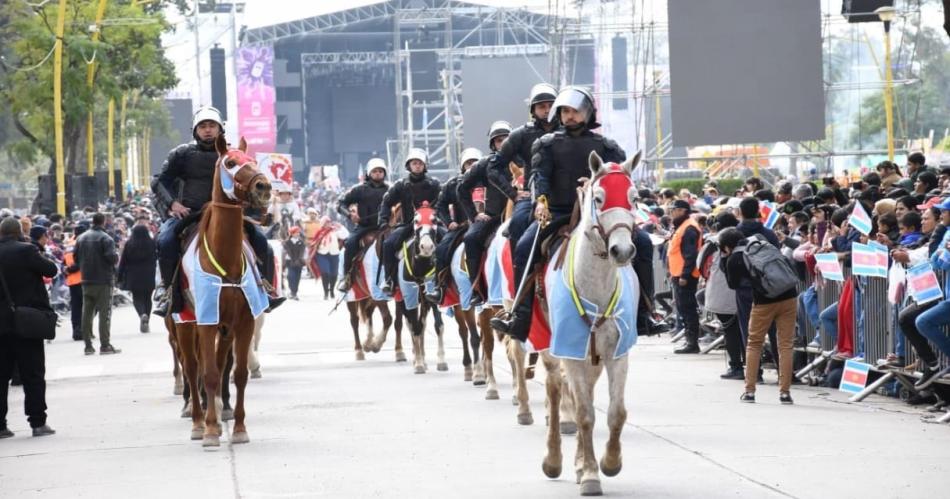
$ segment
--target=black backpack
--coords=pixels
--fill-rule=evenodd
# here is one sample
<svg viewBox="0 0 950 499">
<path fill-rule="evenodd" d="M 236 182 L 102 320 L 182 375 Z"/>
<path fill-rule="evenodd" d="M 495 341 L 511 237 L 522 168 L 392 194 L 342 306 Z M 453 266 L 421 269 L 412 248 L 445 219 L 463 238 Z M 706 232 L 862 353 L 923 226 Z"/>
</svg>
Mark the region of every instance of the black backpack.
<svg viewBox="0 0 950 499">
<path fill-rule="evenodd" d="M 742 253 L 743 260 L 751 276 L 753 287 L 768 298 L 776 298 L 797 286 L 799 279 L 797 274 L 788 260 L 779 250 L 760 234 L 756 234 L 747 238 L 744 246 L 737 247 L 736 251 Z"/>
</svg>

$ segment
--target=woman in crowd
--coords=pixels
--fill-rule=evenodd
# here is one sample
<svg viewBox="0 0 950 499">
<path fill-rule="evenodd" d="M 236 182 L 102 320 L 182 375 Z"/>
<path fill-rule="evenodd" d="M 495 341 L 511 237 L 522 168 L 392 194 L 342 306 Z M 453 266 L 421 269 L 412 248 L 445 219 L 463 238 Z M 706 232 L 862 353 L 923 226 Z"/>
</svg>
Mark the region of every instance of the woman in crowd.
<svg viewBox="0 0 950 499">
<path fill-rule="evenodd" d="M 117 277 L 120 288 L 131 292 L 136 312 L 140 319 L 140 332 L 149 333 L 149 319 L 152 307 L 151 297 L 156 285 L 156 274 L 157 254 L 156 245 L 150 234 L 149 227 L 143 222 L 134 226 L 122 252 L 117 273 Z"/>
<path fill-rule="evenodd" d="M 349 236 L 349 232 L 340 224 L 332 221 L 325 215 L 321 220 L 322 226 L 315 237 L 316 248 L 316 257 L 320 272 L 324 290 L 324 300 L 335 298 L 335 287 L 338 276 L 339 258 L 341 243 Z"/>
</svg>

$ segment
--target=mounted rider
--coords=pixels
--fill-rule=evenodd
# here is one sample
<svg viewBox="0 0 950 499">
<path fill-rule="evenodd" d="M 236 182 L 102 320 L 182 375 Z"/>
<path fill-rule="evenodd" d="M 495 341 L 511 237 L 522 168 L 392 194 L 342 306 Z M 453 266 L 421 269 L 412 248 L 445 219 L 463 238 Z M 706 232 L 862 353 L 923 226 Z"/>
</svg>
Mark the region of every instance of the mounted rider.
<svg viewBox="0 0 950 499">
<path fill-rule="evenodd" d="M 360 242 L 365 235 L 379 228 L 379 210 L 384 197 L 390 186 L 385 180 L 388 175 L 388 168 L 385 161 L 380 158 L 371 158 L 367 164 L 367 174 L 362 183 L 351 188 L 340 198 L 337 204 L 337 211 L 343 216 L 350 219 L 356 226 L 344 243 L 344 272 L 343 279 L 338 286 L 339 292 L 346 293 L 352 285 L 351 276 L 353 261 L 360 248 Z M 356 205 L 354 212 L 350 210 L 351 205 Z"/>
<path fill-rule="evenodd" d="M 526 190 L 520 193 L 511 185 L 509 163 L 513 161 L 523 169 L 524 186 L 527 190 L 532 172 L 532 146 L 537 139 L 547 133 L 553 132 L 557 127 L 557 119 L 548 120 L 551 107 L 557 96 L 557 90 L 551 84 L 541 83 L 533 86 L 529 95 L 529 110 L 531 121 L 513 130 L 495 155 L 491 155 L 488 170 L 488 175 L 493 184 L 502 188 L 508 198 L 516 204 L 507 228 L 507 235 L 513 249 L 532 220 L 532 201 L 530 192 Z"/>
<path fill-rule="evenodd" d="M 215 167 L 219 156 L 214 144 L 217 137 L 224 134 L 224 123 L 218 110 L 210 106 L 200 108 L 194 115 L 192 134 L 195 141 L 180 145 L 170 151 L 160 173 L 154 177 L 151 185 L 156 207 L 164 218 L 156 239 L 162 283 L 156 293 L 160 298 L 153 313 L 162 317 L 167 315 L 170 302 L 168 291 L 181 256 L 181 247 L 179 236 L 185 227 L 200 219 L 200 212 L 206 203 L 211 200 Z M 268 258 L 268 243 L 262 232 L 254 225 L 245 224 L 245 232 L 258 260 L 263 263 L 261 270 L 263 280 L 273 282 L 274 266 L 273 258 Z M 270 310 L 279 306 L 286 298 L 275 296 L 269 292 Z"/>
<path fill-rule="evenodd" d="M 442 186 L 440 194 L 435 206 L 436 213 L 440 222 L 446 226 L 447 231 L 442 237 L 435 250 L 435 276 L 436 282 L 431 291 L 426 293 L 426 298 L 431 302 L 437 304 L 441 302 L 442 288 L 445 282 L 444 275 L 451 262 L 456 239 L 467 230 L 467 217 L 459 202 L 458 186 L 464 176 L 483 155 L 478 148 L 466 148 L 462 153 L 460 160 L 461 164 L 460 173 L 449 180 Z"/>
<path fill-rule="evenodd" d="M 411 148 L 403 165 L 410 175 L 395 182 L 386 193 L 379 211 L 379 226 L 389 225 L 392 209 L 398 203 L 401 207 L 401 219 L 398 224 L 384 241 L 382 248 L 382 257 L 386 280 L 382 288 L 383 293 L 391 295 L 395 291 L 396 274 L 398 267 L 397 252 L 403 243 L 410 239 L 413 234 L 413 226 L 416 209 L 422 206 L 423 201 L 433 207 L 438 198 L 441 186 L 438 180 L 429 176 L 427 172 L 428 157 L 426 152 L 417 148 Z"/>
<path fill-rule="evenodd" d="M 595 152 L 606 162 L 622 163 L 625 159 L 625 153 L 615 141 L 591 131 L 601 126 L 597 121 L 596 108 L 592 94 L 582 87 L 570 86 L 561 90 L 552 106 L 554 111 L 549 120 L 559 120 L 561 126 L 556 132 L 546 134 L 536 141 L 532 148 L 532 184 L 535 203 L 534 212 L 535 221 L 527 228 L 519 240 L 514 253 L 514 272 L 515 282 L 520 282 L 530 270 L 526 268 L 533 253 L 538 250 L 535 240 L 542 223 L 546 224 L 538 239 L 542 239 L 570 221 L 571 214 L 577 197 L 577 189 L 579 180 L 590 176 L 588 159 L 591 152 Z M 521 341 L 526 341 L 530 326 L 533 294 L 523 292 L 509 318 L 495 317 L 490 321 L 494 328 Z"/>
<path fill-rule="evenodd" d="M 490 127 L 488 136 L 491 153 L 477 163 L 465 176 L 458 187 L 459 201 L 465 212 L 470 224 L 464 238 L 467 265 L 470 276 L 473 280 L 478 274 L 481 264 L 481 260 L 488 242 L 488 238 L 499 225 L 508 201 L 507 193 L 511 186 L 512 180 L 510 172 L 506 168 L 503 174 L 489 175 L 489 166 L 496 157 L 511 133 L 511 125 L 505 121 L 496 121 Z M 485 200 L 483 212 L 477 213 L 472 194 L 477 187 L 485 188 Z M 484 293 L 477 284 L 473 282 L 473 304 L 485 303 Z"/>
</svg>

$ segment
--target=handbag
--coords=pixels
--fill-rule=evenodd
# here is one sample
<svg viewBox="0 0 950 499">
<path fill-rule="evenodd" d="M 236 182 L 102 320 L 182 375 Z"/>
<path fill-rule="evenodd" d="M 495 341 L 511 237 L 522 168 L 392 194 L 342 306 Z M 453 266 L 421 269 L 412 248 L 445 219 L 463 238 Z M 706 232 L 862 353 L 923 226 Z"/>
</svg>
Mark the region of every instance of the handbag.
<svg viewBox="0 0 950 499">
<path fill-rule="evenodd" d="M 55 311 L 26 306 L 17 306 L 13 301 L 2 271 L 0 271 L 0 282 L 13 315 L 13 330 L 16 335 L 26 339 L 53 340 L 56 334 L 56 328 L 58 317 Z"/>
</svg>

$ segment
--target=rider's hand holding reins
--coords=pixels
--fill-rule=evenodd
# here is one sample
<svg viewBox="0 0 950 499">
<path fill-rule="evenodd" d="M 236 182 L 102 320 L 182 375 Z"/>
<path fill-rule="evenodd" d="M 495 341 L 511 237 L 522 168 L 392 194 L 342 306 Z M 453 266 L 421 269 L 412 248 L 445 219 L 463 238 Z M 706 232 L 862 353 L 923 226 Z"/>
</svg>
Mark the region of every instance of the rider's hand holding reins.
<svg viewBox="0 0 950 499">
<path fill-rule="evenodd" d="M 169 214 L 173 217 L 179 219 L 183 218 L 189 214 L 191 210 L 183 205 L 177 201 L 173 201 L 169 210 Z"/>
<path fill-rule="evenodd" d="M 535 211 L 534 215 L 536 220 L 543 226 L 547 225 L 547 224 L 550 219 L 550 214 L 547 203 L 547 198 L 544 196 L 540 196 L 537 200 Z"/>
</svg>

